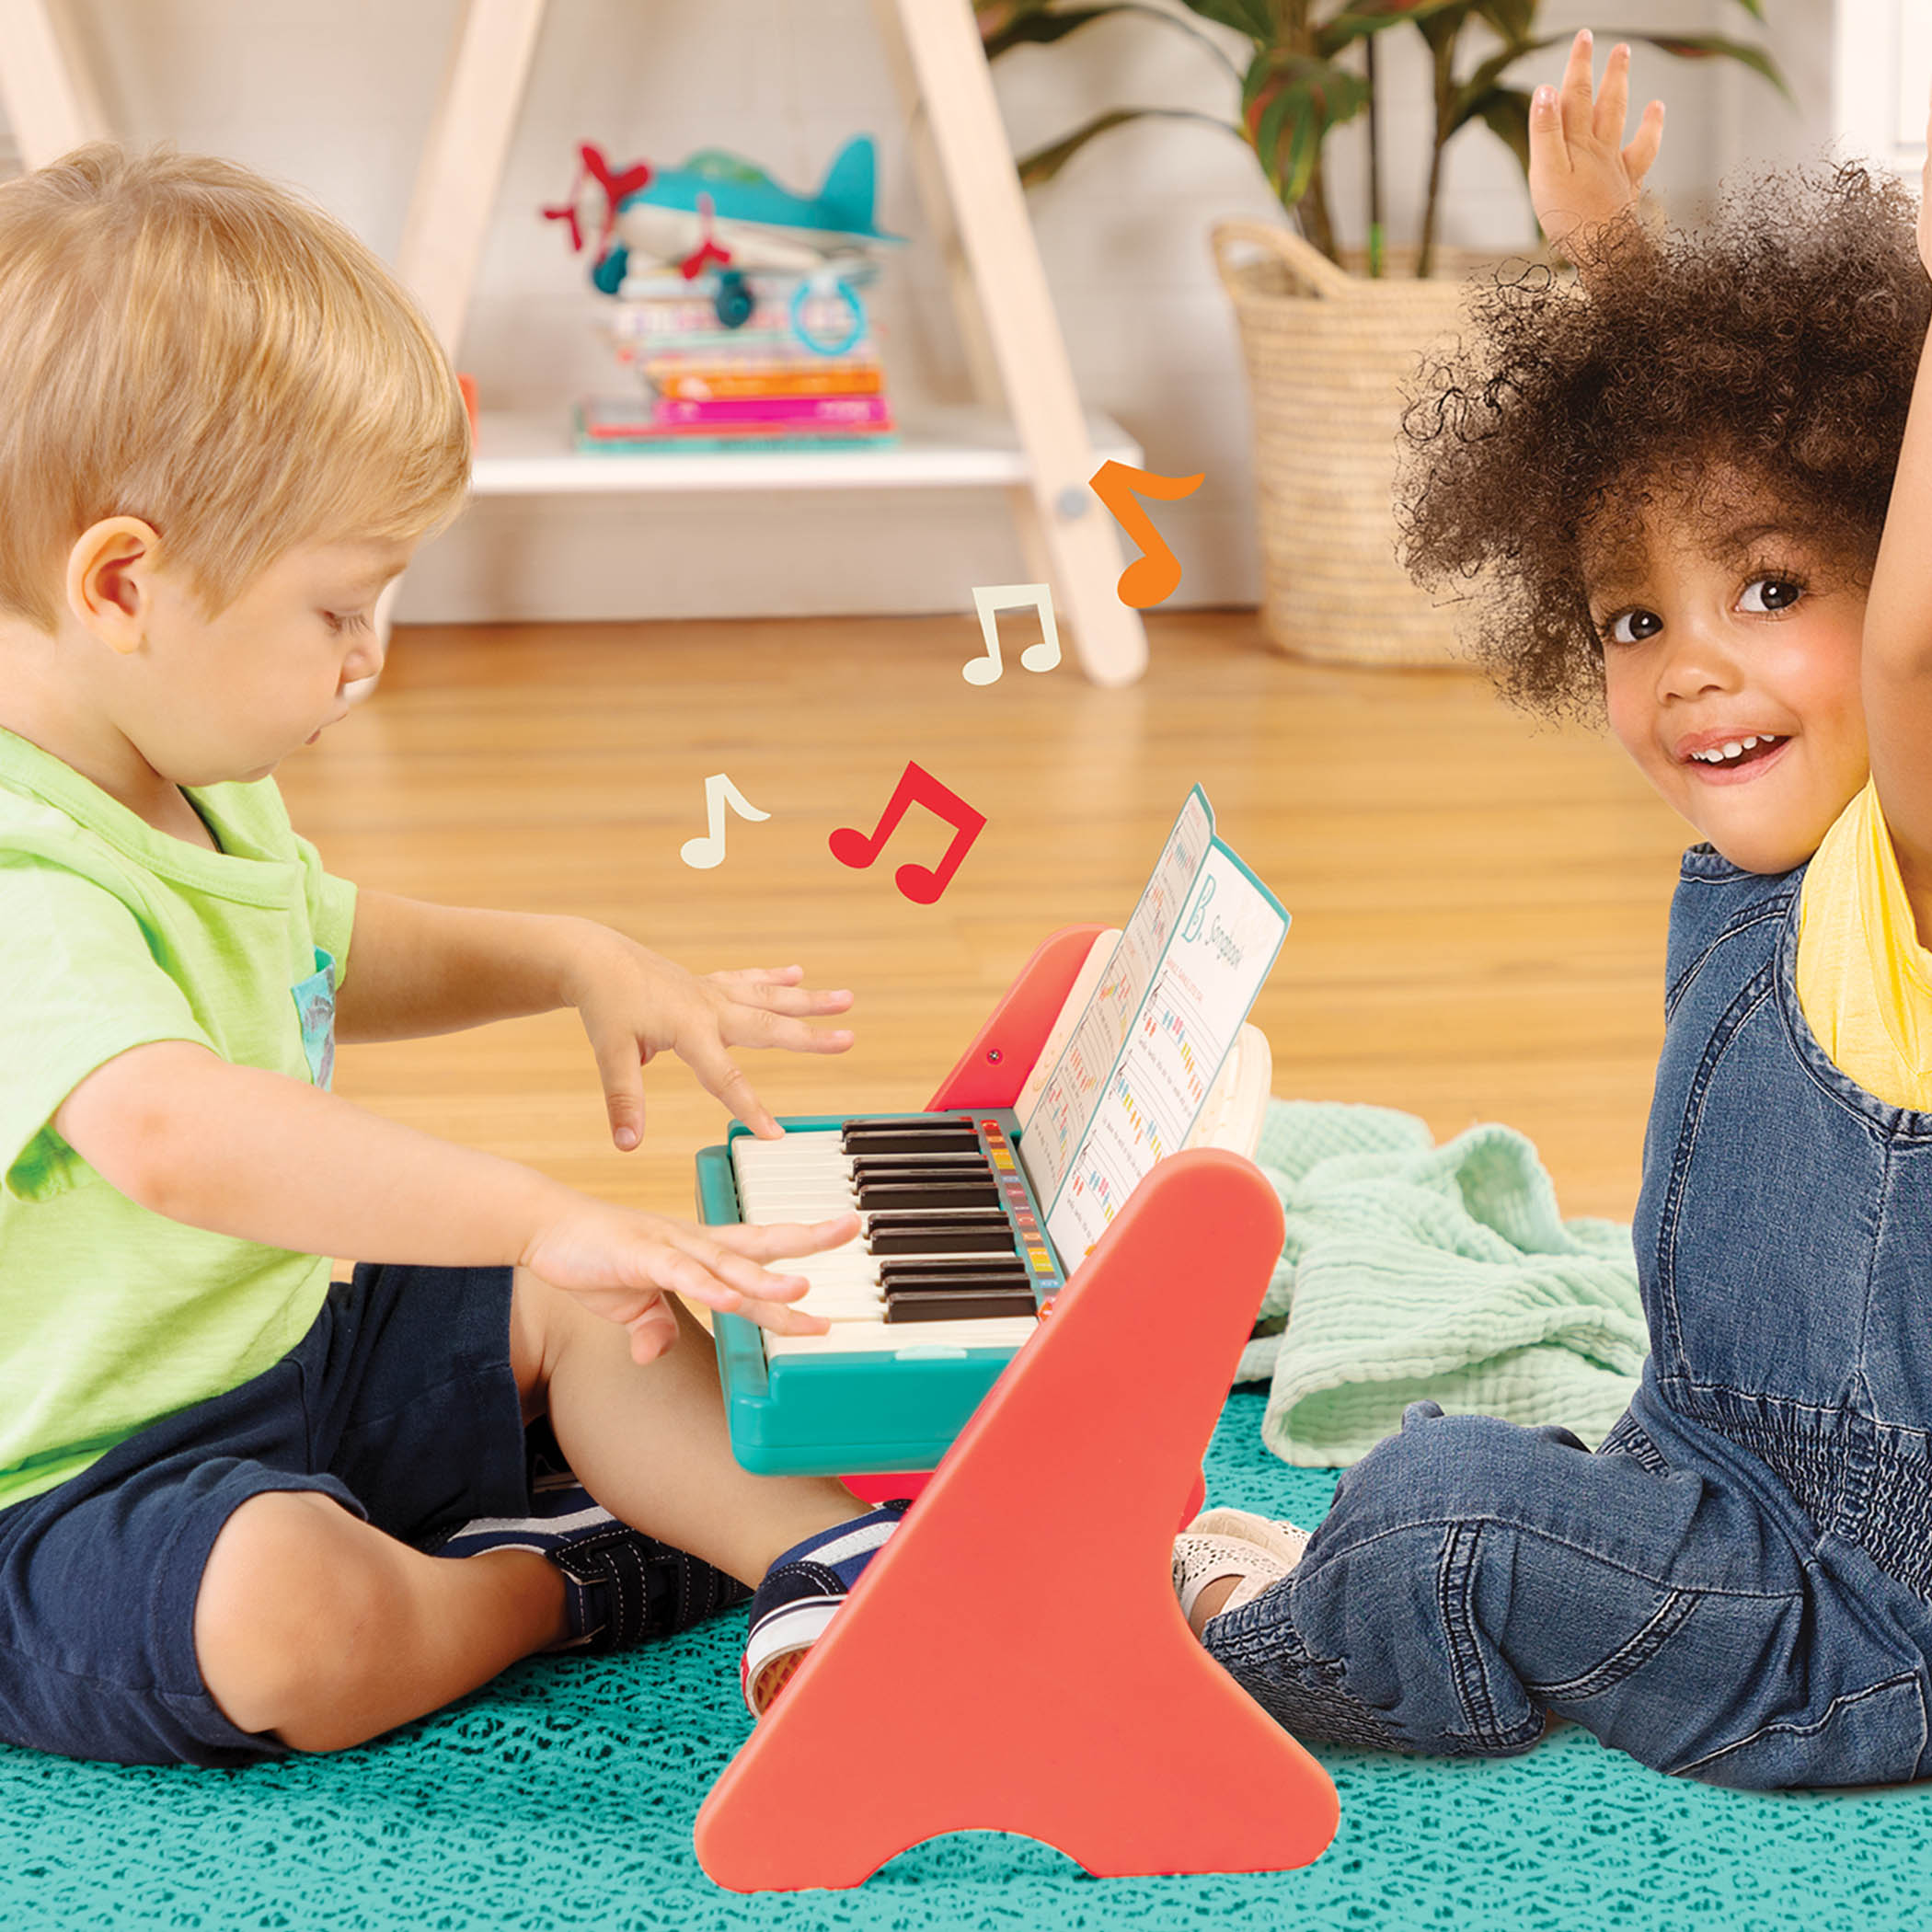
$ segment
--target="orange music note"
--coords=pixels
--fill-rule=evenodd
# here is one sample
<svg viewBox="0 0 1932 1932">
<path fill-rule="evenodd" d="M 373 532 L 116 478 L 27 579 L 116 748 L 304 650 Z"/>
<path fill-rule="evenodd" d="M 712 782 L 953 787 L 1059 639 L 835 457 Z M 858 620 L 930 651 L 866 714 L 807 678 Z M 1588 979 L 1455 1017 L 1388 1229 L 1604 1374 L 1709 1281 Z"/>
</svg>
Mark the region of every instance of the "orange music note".
<svg viewBox="0 0 1932 1932">
<path fill-rule="evenodd" d="M 1148 514 L 1136 499 L 1143 496 L 1167 502 L 1190 496 L 1204 482 L 1204 473 L 1183 478 L 1169 477 L 1109 460 L 1096 472 L 1089 484 L 1143 555 L 1124 569 L 1116 586 L 1121 602 L 1139 610 L 1163 602 L 1179 584 L 1182 573 L 1180 562 L 1156 531 Z"/>
<path fill-rule="evenodd" d="M 902 865 L 894 874 L 896 887 L 911 901 L 926 905 L 937 901 L 987 820 L 914 762 L 908 762 L 877 826 L 869 835 L 852 828 L 838 828 L 830 834 L 828 844 L 833 856 L 848 868 L 869 868 L 911 805 L 924 805 L 954 828 L 955 837 L 938 864 L 930 868 L 913 864 Z"/>
</svg>

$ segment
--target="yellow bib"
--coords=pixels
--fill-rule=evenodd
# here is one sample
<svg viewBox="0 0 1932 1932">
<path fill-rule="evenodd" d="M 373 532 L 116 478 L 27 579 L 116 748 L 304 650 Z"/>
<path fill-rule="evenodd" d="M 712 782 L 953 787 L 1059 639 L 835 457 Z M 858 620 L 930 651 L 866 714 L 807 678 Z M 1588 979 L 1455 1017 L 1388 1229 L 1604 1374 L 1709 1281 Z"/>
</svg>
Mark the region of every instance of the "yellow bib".
<svg viewBox="0 0 1932 1932">
<path fill-rule="evenodd" d="M 1800 1006 L 1815 1037 L 1834 1065 L 1869 1092 L 1892 1105 L 1932 1112 L 1932 955 L 1918 943 L 1915 923 L 1874 785 L 1869 782 L 1833 823 L 1807 871 L 1802 884 L 1796 976 Z"/>
</svg>

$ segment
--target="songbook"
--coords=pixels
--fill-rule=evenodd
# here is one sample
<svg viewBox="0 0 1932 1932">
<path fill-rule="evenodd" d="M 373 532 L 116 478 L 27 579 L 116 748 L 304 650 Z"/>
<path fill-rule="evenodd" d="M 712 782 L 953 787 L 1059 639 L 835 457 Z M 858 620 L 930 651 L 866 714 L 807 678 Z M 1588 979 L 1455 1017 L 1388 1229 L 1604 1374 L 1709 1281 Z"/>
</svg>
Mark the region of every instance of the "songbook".
<svg viewBox="0 0 1932 1932">
<path fill-rule="evenodd" d="M 1157 1159 L 1182 1147 L 1288 932 L 1290 916 L 1276 897 L 1215 832 L 1210 800 L 1197 784 L 1177 818 L 1157 863 L 1079 1019 L 1033 1103 L 1018 1150 L 1054 1248 L 1067 1267 L 1077 1265 Z"/>
</svg>

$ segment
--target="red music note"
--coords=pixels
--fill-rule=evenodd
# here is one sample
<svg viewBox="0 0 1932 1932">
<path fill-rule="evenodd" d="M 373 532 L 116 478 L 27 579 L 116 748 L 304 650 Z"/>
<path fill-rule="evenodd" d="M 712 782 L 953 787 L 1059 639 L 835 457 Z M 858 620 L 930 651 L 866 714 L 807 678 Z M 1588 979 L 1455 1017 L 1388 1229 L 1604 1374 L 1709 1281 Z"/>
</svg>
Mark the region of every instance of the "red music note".
<svg viewBox="0 0 1932 1932">
<path fill-rule="evenodd" d="M 1140 610 L 1163 602 L 1179 585 L 1182 573 L 1180 563 L 1157 532 L 1137 498 L 1141 495 L 1166 502 L 1190 496 L 1204 481 L 1204 472 L 1184 478 L 1170 477 L 1109 460 L 1095 474 L 1089 484 L 1129 536 L 1144 553 L 1122 571 L 1116 589 L 1121 603 Z"/>
<path fill-rule="evenodd" d="M 923 804 L 956 830 L 952 842 L 937 865 L 930 868 L 913 864 L 902 865 L 893 875 L 899 891 L 911 901 L 924 904 L 937 903 L 987 820 L 914 762 L 909 760 L 878 823 L 869 835 L 849 827 L 834 830 L 828 840 L 830 851 L 844 866 L 864 869 L 872 864 L 910 806 Z"/>
</svg>

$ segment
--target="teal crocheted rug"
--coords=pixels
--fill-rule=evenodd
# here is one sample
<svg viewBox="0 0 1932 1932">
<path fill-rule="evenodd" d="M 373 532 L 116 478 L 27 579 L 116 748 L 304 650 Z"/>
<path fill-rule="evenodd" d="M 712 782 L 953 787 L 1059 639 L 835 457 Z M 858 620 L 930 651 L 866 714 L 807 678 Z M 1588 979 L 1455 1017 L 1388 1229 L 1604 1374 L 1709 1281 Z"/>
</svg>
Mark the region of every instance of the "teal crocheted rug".
<svg viewBox="0 0 1932 1932">
<path fill-rule="evenodd" d="M 1734 1932 L 1834 1926 L 1874 1932 L 1920 1926 L 1932 1888 L 1932 1786 L 1857 1794 L 1743 1795 L 1657 1776 L 1566 1726 L 1528 1756 L 1501 1761 L 1431 1761 L 1316 1746 L 1340 1795 L 1341 1828 L 1327 1854 L 1304 1870 L 1261 1876 L 1095 1880 L 1053 1850 L 1001 1834 L 968 1834 L 913 1848 L 857 1891 L 743 1897 L 713 1888 L 695 1861 L 690 1833 L 696 1806 L 747 1731 L 735 1673 L 743 1611 L 652 1650 L 615 1658 L 532 1660 L 463 1703 L 366 1749 L 231 1772 L 80 1765 L 0 1747 L 0 1926 L 11 1932 L 116 1932 L 121 1928 L 456 1932 L 474 1927 L 701 1931 L 743 1927 L 877 1927 L 882 1932 L 1281 1928 L 1551 1928 L 1551 1932 Z M 1328 1508 L 1333 1473 L 1285 1467 L 1260 1441 L 1261 1393 L 1233 1396 L 1208 1460 L 1212 1499 L 1314 1523 Z M 1076 1629 L 1079 1607 L 1064 1605 L 1053 1620 Z"/>
</svg>

